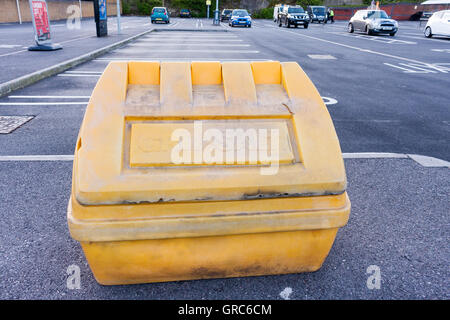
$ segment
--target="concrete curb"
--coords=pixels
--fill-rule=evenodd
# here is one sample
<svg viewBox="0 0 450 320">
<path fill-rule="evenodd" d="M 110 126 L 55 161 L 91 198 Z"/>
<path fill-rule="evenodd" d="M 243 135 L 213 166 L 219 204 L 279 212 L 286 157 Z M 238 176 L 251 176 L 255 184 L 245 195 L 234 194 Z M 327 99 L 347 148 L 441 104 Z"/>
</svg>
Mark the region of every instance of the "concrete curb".
<svg viewBox="0 0 450 320">
<path fill-rule="evenodd" d="M 151 29 L 104 47 L 55 65 L 49 67 L 20 77 L 0 84 L 0 97 L 4 96 L 15 90 L 23 88 L 36 82 L 64 71 L 82 63 L 92 60 L 106 53 L 133 41 L 138 38 L 154 31 L 156 29 Z"/>
</svg>

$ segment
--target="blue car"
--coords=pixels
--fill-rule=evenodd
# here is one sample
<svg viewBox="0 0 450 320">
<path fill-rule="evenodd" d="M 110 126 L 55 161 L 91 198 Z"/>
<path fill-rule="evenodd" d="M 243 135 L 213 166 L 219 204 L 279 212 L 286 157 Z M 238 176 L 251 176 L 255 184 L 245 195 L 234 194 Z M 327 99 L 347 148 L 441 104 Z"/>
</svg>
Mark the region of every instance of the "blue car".
<svg viewBox="0 0 450 320">
<path fill-rule="evenodd" d="M 155 7 L 152 9 L 151 18 L 151 23 L 161 22 L 165 22 L 166 24 L 170 23 L 169 13 L 168 12 L 167 8 L 163 7 Z"/>
<path fill-rule="evenodd" d="M 251 27 L 252 23 L 250 15 L 247 11 L 248 10 L 240 9 L 236 9 L 232 11 L 230 20 L 229 21 L 229 26 L 234 27 L 234 26 L 238 26 Z"/>
</svg>

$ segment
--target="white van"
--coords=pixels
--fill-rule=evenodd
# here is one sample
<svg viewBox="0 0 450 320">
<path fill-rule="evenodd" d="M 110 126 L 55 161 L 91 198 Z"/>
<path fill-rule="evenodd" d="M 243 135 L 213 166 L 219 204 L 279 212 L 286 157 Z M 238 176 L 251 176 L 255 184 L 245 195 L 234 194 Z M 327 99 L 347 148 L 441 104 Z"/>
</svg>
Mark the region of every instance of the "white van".
<svg viewBox="0 0 450 320">
<path fill-rule="evenodd" d="M 279 17 L 279 13 L 283 10 L 284 7 L 288 7 L 288 5 L 280 4 L 278 4 L 274 6 L 273 21 L 276 22 L 277 22 Z"/>
</svg>

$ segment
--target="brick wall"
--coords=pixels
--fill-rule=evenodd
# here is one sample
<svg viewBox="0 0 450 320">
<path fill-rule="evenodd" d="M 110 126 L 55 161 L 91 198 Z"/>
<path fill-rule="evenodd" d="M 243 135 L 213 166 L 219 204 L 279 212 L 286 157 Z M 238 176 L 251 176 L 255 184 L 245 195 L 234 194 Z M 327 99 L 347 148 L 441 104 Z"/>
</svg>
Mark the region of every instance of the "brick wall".
<svg viewBox="0 0 450 320">
<path fill-rule="evenodd" d="M 79 0 L 68 1 L 48 0 L 47 1 L 49 12 L 49 16 L 51 20 L 60 20 L 67 19 L 70 14 L 67 13 L 67 8 L 71 5 L 79 6 Z M 16 0 L 1 0 L 0 23 L 13 22 L 19 22 L 19 18 L 16 4 Z M 31 13 L 28 0 L 19 0 L 20 11 L 23 22 L 31 21 Z M 93 5 L 93 1 L 81 1 L 82 7 L 82 13 L 83 17 L 94 17 Z M 107 9 L 108 15 L 116 15 L 116 0 L 107 0 Z"/>
</svg>

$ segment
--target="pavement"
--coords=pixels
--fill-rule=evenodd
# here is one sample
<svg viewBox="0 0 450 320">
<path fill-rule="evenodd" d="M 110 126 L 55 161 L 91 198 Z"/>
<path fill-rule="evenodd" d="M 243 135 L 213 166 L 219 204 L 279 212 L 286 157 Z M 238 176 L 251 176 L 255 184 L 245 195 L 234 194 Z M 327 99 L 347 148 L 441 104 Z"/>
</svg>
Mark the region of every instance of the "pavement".
<svg viewBox="0 0 450 320">
<path fill-rule="evenodd" d="M 147 28 L 167 29 L 145 35 L 129 44 L 88 62 L 0 98 L 0 117 L 10 117 L 9 133 L 0 134 L 0 210 L 3 222 L 0 226 L 0 298 L 27 299 L 279 299 L 281 292 L 291 292 L 291 299 L 449 299 L 449 203 L 450 183 L 448 165 L 450 158 L 449 140 L 450 62 L 450 39 L 440 38 L 425 39 L 416 22 L 400 22 L 400 32 L 394 37 L 347 34 L 345 22 L 294 29 L 280 28 L 268 20 L 255 20 L 252 28 L 213 27 L 207 19 L 175 19 L 168 25 L 151 25 Z M 109 287 L 98 285 L 94 280 L 78 243 L 70 238 L 66 223 L 66 208 L 70 190 L 72 163 L 70 159 L 88 99 L 100 75 L 109 62 L 121 60 L 192 60 L 251 61 L 264 60 L 297 61 L 309 76 L 327 103 L 344 153 L 352 211 L 348 225 L 340 230 L 333 247 L 322 268 L 314 273 L 227 279 L 220 279 Z M 67 269 L 72 264 L 81 268 L 81 289 L 73 290 L 66 288 Z M 367 268 L 374 265 L 381 271 L 381 289 L 369 289 Z M 414 154 L 442 159 L 436 167 L 407 157 L 395 157 L 399 154 Z M 141 21 L 130 17 L 130 28 Z M 9 156 L 20 156 L 12 162 Z M 226 32 L 206 32 L 210 29 Z M 50 58 L 47 52 L 39 55 Z"/>
</svg>

